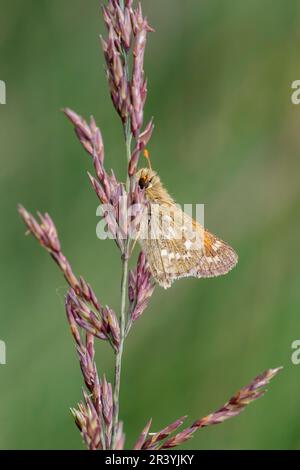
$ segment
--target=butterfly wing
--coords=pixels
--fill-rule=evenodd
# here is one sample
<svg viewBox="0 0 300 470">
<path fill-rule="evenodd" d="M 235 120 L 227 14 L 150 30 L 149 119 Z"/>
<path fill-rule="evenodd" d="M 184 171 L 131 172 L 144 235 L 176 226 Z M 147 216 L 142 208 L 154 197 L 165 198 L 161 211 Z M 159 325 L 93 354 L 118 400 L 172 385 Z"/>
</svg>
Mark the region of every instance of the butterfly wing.
<svg viewBox="0 0 300 470">
<path fill-rule="evenodd" d="M 234 250 L 226 243 L 204 229 L 201 225 L 186 214 L 177 206 L 173 207 L 160 205 L 157 212 L 157 205 L 150 205 L 145 222 L 148 228 L 147 236 L 141 242 L 143 248 L 147 257 L 152 275 L 163 288 L 169 288 L 175 280 L 185 277 L 210 278 L 228 273 L 237 263 L 238 257 Z"/>
</svg>

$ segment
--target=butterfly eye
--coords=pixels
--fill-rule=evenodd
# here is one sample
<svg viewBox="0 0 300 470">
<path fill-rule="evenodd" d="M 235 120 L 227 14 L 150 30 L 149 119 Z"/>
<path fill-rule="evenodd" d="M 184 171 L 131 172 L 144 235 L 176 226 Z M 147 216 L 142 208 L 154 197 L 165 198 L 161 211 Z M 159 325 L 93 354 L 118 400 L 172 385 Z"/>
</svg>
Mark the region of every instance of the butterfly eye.
<svg viewBox="0 0 300 470">
<path fill-rule="evenodd" d="M 142 189 L 147 188 L 148 184 L 148 182 L 146 178 L 145 177 L 141 177 L 139 181 L 139 185 L 140 189 Z"/>
</svg>

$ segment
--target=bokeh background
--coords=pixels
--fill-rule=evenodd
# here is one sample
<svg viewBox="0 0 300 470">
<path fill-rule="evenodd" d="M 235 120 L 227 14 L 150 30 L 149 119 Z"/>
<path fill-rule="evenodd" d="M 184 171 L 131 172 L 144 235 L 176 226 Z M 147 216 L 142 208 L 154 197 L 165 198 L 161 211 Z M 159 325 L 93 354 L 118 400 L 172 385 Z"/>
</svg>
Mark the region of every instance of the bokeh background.
<svg viewBox="0 0 300 470">
<path fill-rule="evenodd" d="M 241 416 L 222 425 L 202 430 L 185 448 L 202 449 L 296 449 L 300 447 L 300 368 L 291 363 L 291 343 L 300 337 L 300 301 L 299 234 L 300 108 L 291 103 L 291 83 L 300 77 L 299 41 L 300 5 L 299 0 L 184 0 L 143 0 L 144 9 L 157 32 L 149 37 L 146 61 L 149 89 L 146 117 L 155 116 L 156 129 L 150 147 L 153 163 L 171 193 L 182 203 L 206 203 L 206 227 L 233 245 L 240 255 L 239 265 L 230 275 L 214 280 L 181 280 L 169 291 L 157 289 L 149 309 L 135 326 L 126 347 L 121 398 L 121 416 L 124 421 L 129 449 L 151 415 L 156 431 L 185 413 L 193 420 L 213 411 L 256 375 L 269 367 L 284 366 L 284 372 L 270 384 L 267 396 L 247 409 Z M 102 301 L 118 309 L 120 262 L 113 242 L 100 242 L 95 235 L 97 201 L 85 174 L 92 164 L 75 139 L 72 128 L 59 110 L 68 105 L 84 116 L 94 115 L 104 135 L 107 165 L 113 167 L 120 178 L 124 178 L 126 168 L 121 128 L 108 94 L 98 36 L 104 30 L 97 0 L 0 0 L 0 79 L 7 83 L 7 104 L 0 106 L 0 127 L 1 289 L 0 338 L 7 344 L 7 365 L 0 367 L 0 449 L 79 449 L 83 446 L 68 409 L 81 399 L 81 375 L 64 313 L 65 283 L 56 267 L 33 239 L 24 237 L 24 227 L 15 210 L 20 201 L 30 210 L 49 211 L 57 224 L 64 249 L 76 272 L 89 279 Z M 105 344 L 97 349 L 98 368 L 112 378 L 113 356 Z"/>
</svg>

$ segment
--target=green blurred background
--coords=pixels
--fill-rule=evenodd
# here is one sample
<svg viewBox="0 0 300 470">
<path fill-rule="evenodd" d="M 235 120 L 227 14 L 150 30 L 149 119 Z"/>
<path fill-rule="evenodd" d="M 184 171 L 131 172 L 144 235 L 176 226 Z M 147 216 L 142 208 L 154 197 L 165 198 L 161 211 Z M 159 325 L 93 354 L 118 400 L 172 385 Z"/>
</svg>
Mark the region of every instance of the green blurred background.
<svg viewBox="0 0 300 470">
<path fill-rule="evenodd" d="M 222 425 L 202 430 L 185 448 L 204 449 L 295 449 L 300 447 L 300 368 L 291 363 L 291 341 L 300 338 L 300 276 L 298 248 L 299 234 L 300 108 L 291 103 L 291 83 L 300 77 L 300 2 L 296 0 L 143 0 L 144 9 L 157 32 L 149 37 L 146 61 L 149 90 L 146 117 L 155 116 L 156 129 L 150 147 L 153 163 L 169 190 L 180 203 L 206 203 L 206 227 L 235 246 L 240 256 L 239 266 L 230 275 L 212 280 L 181 279 L 168 291 L 157 288 L 149 309 L 135 326 L 126 346 L 121 398 L 121 413 L 129 449 L 151 416 L 156 430 L 187 413 L 192 421 L 214 410 L 265 368 L 283 365 L 285 370 L 271 383 L 267 396 L 247 409 L 241 416 Z M 98 241 L 95 234 L 97 200 L 85 175 L 92 163 L 76 141 L 72 128 L 59 110 L 68 105 L 84 116 L 95 115 L 105 140 L 107 166 L 115 168 L 118 176 L 124 178 L 126 164 L 120 124 L 111 105 L 103 70 L 103 61 L 97 35 L 104 30 L 97 0 L 0 0 L 0 78 L 7 83 L 7 105 L 0 105 L 1 193 L 1 299 L 0 338 L 7 344 L 7 365 L 0 367 L 0 448 L 15 449 L 84 448 L 68 410 L 81 399 L 81 375 L 64 313 L 65 284 L 57 268 L 33 239 L 24 237 L 24 227 L 16 212 L 17 203 L 21 202 L 30 210 L 49 211 L 57 224 L 64 250 L 76 272 L 91 282 L 102 301 L 118 310 L 120 262 L 114 243 Z M 107 345 L 100 345 L 97 354 L 99 369 L 112 378 L 113 357 Z"/>
</svg>

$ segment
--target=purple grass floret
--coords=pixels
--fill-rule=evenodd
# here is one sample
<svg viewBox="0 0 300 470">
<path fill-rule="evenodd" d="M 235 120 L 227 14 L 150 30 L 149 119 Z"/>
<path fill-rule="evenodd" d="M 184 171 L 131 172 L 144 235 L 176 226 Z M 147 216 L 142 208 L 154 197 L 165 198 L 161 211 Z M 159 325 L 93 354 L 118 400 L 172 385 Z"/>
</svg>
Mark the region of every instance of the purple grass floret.
<svg viewBox="0 0 300 470">
<path fill-rule="evenodd" d="M 276 369 L 270 369 L 258 376 L 247 386 L 238 391 L 225 405 L 215 412 L 194 422 L 191 426 L 185 429 L 179 433 L 161 443 L 160 441 L 162 441 L 177 429 L 184 421 L 186 417 L 180 419 L 162 431 L 154 434 L 144 442 L 142 449 L 147 450 L 151 450 L 168 449 L 176 447 L 191 439 L 196 431 L 202 428 L 213 425 L 219 424 L 238 415 L 251 403 L 261 397 L 267 392 L 264 389 L 273 378 L 279 373 L 282 368 L 278 368 Z"/>
<path fill-rule="evenodd" d="M 129 303 L 129 317 L 127 329 L 127 334 L 131 327 L 132 323 L 139 319 L 147 307 L 154 291 L 155 286 L 151 277 L 147 261 L 145 254 L 141 252 L 138 259 L 137 266 L 134 270 L 129 273 L 128 291 Z"/>
</svg>

